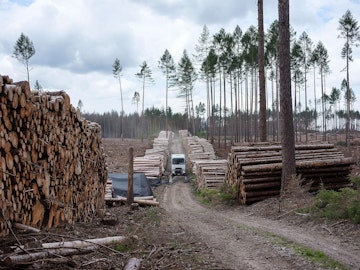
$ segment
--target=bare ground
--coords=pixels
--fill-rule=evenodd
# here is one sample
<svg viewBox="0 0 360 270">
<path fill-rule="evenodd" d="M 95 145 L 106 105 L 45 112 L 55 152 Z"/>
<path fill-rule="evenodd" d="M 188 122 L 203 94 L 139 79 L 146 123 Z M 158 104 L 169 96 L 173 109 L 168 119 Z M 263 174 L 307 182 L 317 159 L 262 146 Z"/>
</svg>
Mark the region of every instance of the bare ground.
<svg viewBox="0 0 360 270">
<path fill-rule="evenodd" d="M 296 214 L 293 201 L 282 203 L 282 212 L 279 212 L 279 204 L 277 199 L 268 200 L 249 207 L 241 206 L 226 207 L 222 205 L 203 206 L 193 194 L 192 187 L 189 183 L 185 183 L 180 179 L 176 183 L 170 186 L 165 186 L 161 193 L 163 205 L 169 215 L 177 221 L 180 225 L 201 239 L 221 262 L 225 268 L 232 269 L 316 269 L 320 266 L 311 263 L 307 260 L 295 254 L 294 247 L 306 247 L 324 252 L 329 257 L 351 268 L 360 267 L 360 234 L 359 227 L 348 224 L 350 227 L 346 234 L 340 235 L 341 229 L 335 233 L 325 224 L 317 225 L 313 223 L 305 216 Z M 177 152 L 183 151 L 178 140 L 174 140 L 171 150 Z M 303 197 L 302 202 L 310 201 L 312 197 Z M 265 211 L 265 215 L 261 216 Z"/>
<path fill-rule="evenodd" d="M 322 221 L 315 221 L 308 216 L 296 214 L 293 201 L 279 213 L 279 204 L 276 198 L 248 206 L 215 204 L 206 206 L 195 196 L 191 182 L 185 182 L 182 177 L 174 177 L 174 184 L 165 184 L 152 189 L 160 203 L 160 207 L 141 207 L 135 211 L 124 205 L 111 207 L 99 211 L 99 215 L 90 224 L 77 223 L 37 234 L 23 234 L 14 230 L 14 234 L 2 239 L 0 243 L 0 254 L 8 252 L 8 247 L 19 241 L 28 245 L 32 243 L 58 241 L 72 239 L 83 239 L 119 235 L 128 236 L 129 240 L 123 244 L 111 245 L 110 249 L 103 247 L 93 253 L 41 260 L 29 265 L 23 265 L 22 269 L 123 269 L 130 258 L 135 257 L 141 259 L 141 269 L 328 269 L 320 265 L 312 263 L 295 252 L 296 247 L 306 246 L 323 252 L 351 269 L 360 269 L 360 226 L 352 224 L 345 220 L 333 223 Z M 146 148 L 151 148 L 151 141 L 106 139 L 103 142 L 109 168 L 109 172 L 127 172 L 128 147 L 133 147 L 136 156 L 143 156 Z M 116 225 L 103 225 L 103 217 L 115 217 L 118 221 Z M 177 144 L 170 149 L 177 152 L 184 150 Z M 0 269 L 8 269 L 4 265 Z"/>
</svg>

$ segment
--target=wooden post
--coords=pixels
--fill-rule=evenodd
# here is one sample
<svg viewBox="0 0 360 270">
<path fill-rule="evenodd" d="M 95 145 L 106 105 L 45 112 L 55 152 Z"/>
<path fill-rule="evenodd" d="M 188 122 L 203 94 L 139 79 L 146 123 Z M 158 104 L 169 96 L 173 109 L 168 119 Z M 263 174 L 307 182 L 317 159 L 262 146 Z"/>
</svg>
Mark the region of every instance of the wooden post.
<svg viewBox="0 0 360 270">
<path fill-rule="evenodd" d="M 131 146 L 129 149 L 129 159 L 128 176 L 128 185 L 127 200 L 127 204 L 132 204 L 134 200 L 133 187 L 133 149 Z"/>
</svg>

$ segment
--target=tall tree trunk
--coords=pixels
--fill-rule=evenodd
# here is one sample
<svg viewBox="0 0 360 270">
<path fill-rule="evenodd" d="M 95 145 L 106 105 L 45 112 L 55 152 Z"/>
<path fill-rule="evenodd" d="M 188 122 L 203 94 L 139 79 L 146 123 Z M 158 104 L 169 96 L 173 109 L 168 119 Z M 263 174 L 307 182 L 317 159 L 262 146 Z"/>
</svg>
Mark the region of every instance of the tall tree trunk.
<svg viewBox="0 0 360 270">
<path fill-rule="evenodd" d="M 295 73 L 294 77 L 295 75 L 294 84 L 294 90 L 295 88 L 294 94 L 295 98 L 294 99 L 294 107 L 295 123 L 295 139 L 297 143 L 298 140 L 298 125 L 299 123 L 297 113 L 297 94 L 296 96 L 297 89 L 296 91 L 297 85 L 297 77 Z"/>
<path fill-rule="evenodd" d="M 230 141 L 230 145 L 233 145 L 235 130 L 234 116 L 233 109 L 233 75 L 231 71 L 230 72 L 230 77 L 229 75 L 230 81 L 230 124 L 231 132 Z"/>
<path fill-rule="evenodd" d="M 327 140 L 326 139 L 325 123 L 326 119 L 325 114 L 326 114 L 325 109 L 325 96 L 323 80 L 323 71 L 321 67 L 320 72 L 321 87 L 322 99 L 322 125 L 323 137 L 323 141 Z"/>
<path fill-rule="evenodd" d="M 246 114 L 245 117 L 246 121 L 244 129 L 245 133 L 245 141 L 250 141 L 249 136 L 250 138 L 250 133 L 249 116 L 249 90 L 248 73 L 248 68 L 246 69 L 245 78 L 245 110 Z"/>
<path fill-rule="evenodd" d="M 165 117 L 166 133 L 166 138 L 168 138 L 168 78 L 169 76 L 167 72 L 166 77 L 166 100 L 165 113 Z"/>
<path fill-rule="evenodd" d="M 316 117 L 315 118 L 315 140 L 317 140 L 317 106 L 316 102 L 317 104 L 316 97 L 316 67 L 314 63 L 314 108 Z"/>
<path fill-rule="evenodd" d="M 143 142 L 144 130 L 145 132 L 144 127 L 144 99 L 145 83 L 145 77 L 144 75 L 143 81 L 142 102 L 142 108 L 141 123 L 141 129 L 142 127 L 141 134 L 141 142 Z"/>
<path fill-rule="evenodd" d="M 209 140 L 209 134 L 211 127 L 209 129 L 209 122 L 211 126 L 211 121 L 209 121 L 209 120 L 211 116 L 210 104 L 210 86 L 209 79 L 210 81 L 209 74 L 207 74 L 206 77 L 206 81 L 207 99 L 207 111 L 206 126 L 207 140 Z"/>
<path fill-rule="evenodd" d="M 123 104 L 123 99 L 122 88 L 120 75 L 120 73 L 118 77 L 119 81 L 120 92 L 121 98 L 121 121 L 120 134 L 122 141 L 123 139 L 123 111 L 124 113 Z"/>
<path fill-rule="evenodd" d="M 211 143 L 214 144 L 214 140 L 215 124 L 214 105 L 215 107 L 215 95 L 213 89 L 216 89 L 213 87 L 213 83 L 214 82 L 210 81 L 210 87 L 211 105 L 211 136 L 210 134 L 211 139 Z"/>
<path fill-rule="evenodd" d="M 276 82 L 276 103 L 277 121 L 277 128 L 276 133 L 277 137 L 277 141 L 280 141 L 280 105 L 280 95 L 279 91 L 280 87 L 279 74 L 279 64 L 277 59 L 276 66 L 276 70 L 275 74 Z"/>
<path fill-rule="evenodd" d="M 250 72 L 251 76 L 250 89 L 250 111 L 249 128 L 250 135 L 249 137 L 249 141 L 253 141 L 254 136 L 253 127 L 253 122 L 252 124 L 254 113 L 254 69 L 255 68 L 251 67 L 251 71 Z"/>
<path fill-rule="evenodd" d="M 263 0 L 258 0 L 258 30 L 259 34 L 258 45 L 258 55 L 259 75 L 260 97 L 260 117 L 259 121 L 260 137 L 260 141 L 264 142 L 267 141 L 266 117 L 266 102 L 265 79 L 265 70 L 264 47 L 264 36 L 263 13 Z"/>
<path fill-rule="evenodd" d="M 259 86 L 258 79 L 258 73 L 256 67 L 254 67 L 254 96 L 255 100 L 254 105 L 254 122 L 253 126 L 254 132 L 254 141 L 258 141 L 259 132 L 258 131 L 259 124 L 258 123 L 259 119 L 258 114 L 259 114 L 258 105 L 258 84 Z"/>
<path fill-rule="evenodd" d="M 191 111 L 192 127 L 192 131 L 194 135 L 196 134 L 195 125 L 195 117 L 194 108 L 193 99 L 192 90 L 190 90 L 190 96 Z"/>
<path fill-rule="evenodd" d="M 218 148 L 220 149 L 221 130 L 222 113 L 222 89 L 221 84 L 222 86 L 221 74 L 221 70 L 219 70 L 219 77 L 220 75 L 219 81 L 219 85 L 220 89 L 219 94 L 219 116 L 218 133 Z"/>
<path fill-rule="evenodd" d="M 227 130 L 226 115 L 227 117 L 226 110 L 226 79 L 225 70 L 223 70 L 223 83 L 224 99 L 224 149 L 226 149 L 227 145 Z"/>
<path fill-rule="evenodd" d="M 238 81 L 238 90 L 240 86 L 240 90 L 238 103 L 240 105 L 238 106 L 239 114 L 239 140 L 240 142 L 242 135 L 243 137 L 243 126 L 244 120 L 243 116 L 242 111 L 244 111 L 244 99 L 242 77 L 242 70 L 240 70 L 238 76 L 239 74 Z"/>
<path fill-rule="evenodd" d="M 347 99 L 346 102 L 347 107 L 346 109 L 347 113 L 346 118 L 346 146 L 349 147 L 350 145 L 350 138 L 349 134 L 350 130 L 350 94 L 349 75 L 349 52 L 348 54 L 349 49 L 347 49 L 346 65 L 347 79 L 346 98 Z"/>
<path fill-rule="evenodd" d="M 289 13 L 289 0 L 278 0 L 279 24 L 279 48 L 280 70 L 280 91 L 282 134 L 282 161 L 283 165 L 282 170 L 281 191 L 281 195 L 295 191 L 296 187 L 299 188 L 295 175 L 296 174 L 295 153 L 295 147 L 292 106 L 291 89 L 290 53 L 290 36 Z"/>
<path fill-rule="evenodd" d="M 307 58 L 305 61 L 304 77 L 305 93 L 305 110 L 306 114 L 305 115 L 305 136 L 306 144 L 308 141 L 308 128 L 310 116 L 309 118 L 309 112 L 307 102 L 308 102 L 307 97 L 307 66 L 306 68 L 307 62 Z"/>
<path fill-rule="evenodd" d="M 275 117 L 275 112 L 276 114 L 275 105 L 275 99 L 276 101 L 274 94 L 274 78 L 273 76 L 271 81 L 272 95 L 272 123 L 273 121 L 272 126 L 273 141 L 275 141 L 275 124 L 276 126 Z"/>
<path fill-rule="evenodd" d="M 235 98 L 234 96 L 235 102 L 235 114 L 234 118 L 235 118 L 234 124 L 235 132 L 234 131 L 235 138 L 235 142 L 237 142 L 239 141 L 238 124 L 238 115 L 239 117 L 238 110 L 238 90 L 237 79 L 238 81 L 237 75 L 235 75 L 234 82 L 234 92 Z M 237 72 L 234 73 L 237 74 Z"/>
</svg>

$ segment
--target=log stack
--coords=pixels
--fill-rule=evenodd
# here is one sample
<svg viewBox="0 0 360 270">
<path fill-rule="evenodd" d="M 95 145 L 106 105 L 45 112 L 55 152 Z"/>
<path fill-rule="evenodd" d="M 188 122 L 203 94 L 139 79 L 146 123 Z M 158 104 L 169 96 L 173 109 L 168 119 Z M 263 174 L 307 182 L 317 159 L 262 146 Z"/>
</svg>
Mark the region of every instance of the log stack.
<svg viewBox="0 0 360 270">
<path fill-rule="evenodd" d="M 187 153 L 187 157 L 189 161 L 192 171 L 195 176 L 195 184 L 198 190 L 211 189 L 220 190 L 225 180 L 225 176 L 228 165 L 227 166 L 228 161 L 224 159 L 217 159 L 212 144 L 205 139 L 194 136 L 188 136 L 188 132 L 183 130 L 182 132 L 180 129 L 179 133 L 184 143 L 185 148 Z"/>
<path fill-rule="evenodd" d="M 244 204 L 256 202 L 280 194 L 282 165 L 282 158 L 281 145 L 277 144 L 273 145 L 267 145 L 263 144 L 259 145 L 238 146 L 233 146 L 228 158 L 228 166 L 226 176 L 227 185 L 234 186 L 238 189 L 238 198 L 240 202 Z M 296 170 L 300 186 L 309 191 L 317 191 L 321 189 L 337 189 L 350 186 L 349 176 L 353 162 L 352 158 L 345 158 L 343 154 L 334 148 L 333 144 L 325 143 L 319 144 L 295 145 Z"/>
<path fill-rule="evenodd" d="M 186 142 L 185 147 L 188 154 L 188 158 L 191 160 L 208 159 L 213 160 L 211 159 L 216 159 L 216 156 L 213 147 L 210 142 L 203 138 L 200 138 L 196 136 L 188 136 L 190 137 L 186 137 Z"/>
<path fill-rule="evenodd" d="M 15 222 L 39 228 L 43 226 L 50 228 L 58 225 L 62 222 L 90 221 L 98 209 L 104 206 L 105 185 L 107 178 L 107 171 L 104 152 L 101 143 L 101 129 L 99 125 L 81 118 L 80 112 L 71 105 L 69 96 L 63 91 L 53 92 L 31 92 L 28 82 L 14 83 L 9 77 L 0 75 L 0 178 L 0 236 L 9 234 L 8 223 Z"/>
<path fill-rule="evenodd" d="M 158 137 L 154 139 L 153 148 L 149 149 L 146 149 L 144 157 L 134 157 L 134 173 L 144 173 L 148 179 L 160 179 L 164 172 L 168 160 L 169 152 L 169 145 L 173 137 L 173 132 L 168 131 L 168 135 L 166 138 L 166 131 L 160 131 Z"/>
<path fill-rule="evenodd" d="M 227 166 L 227 160 L 221 159 L 216 160 L 198 160 L 194 162 L 193 170 L 196 177 L 195 185 L 198 190 L 211 189 L 220 190 L 224 183 Z"/>
</svg>

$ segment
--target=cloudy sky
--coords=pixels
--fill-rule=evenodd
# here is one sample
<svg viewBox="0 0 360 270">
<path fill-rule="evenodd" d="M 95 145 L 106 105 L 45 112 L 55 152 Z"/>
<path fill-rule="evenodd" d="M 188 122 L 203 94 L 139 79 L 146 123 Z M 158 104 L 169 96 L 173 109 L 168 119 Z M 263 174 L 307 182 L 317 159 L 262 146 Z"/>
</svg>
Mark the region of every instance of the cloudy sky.
<svg viewBox="0 0 360 270">
<path fill-rule="evenodd" d="M 244 32 L 252 25 L 257 26 L 257 0 L 251 0 L 66 0 L 0 0 L 0 74 L 8 75 L 16 81 L 26 80 L 26 71 L 24 65 L 12 57 L 14 45 L 21 33 L 27 35 L 35 45 L 36 53 L 30 60 L 30 83 L 32 87 L 37 79 L 45 90 L 64 90 L 69 94 L 73 105 L 77 106 L 79 99 L 83 104 L 83 112 L 107 112 L 113 110 L 120 111 L 120 94 L 118 82 L 112 75 L 112 65 L 115 59 L 119 58 L 123 67 L 122 83 L 125 113 L 136 112 L 136 105 L 131 103 L 135 91 L 142 93 L 142 84 L 133 74 L 139 72 L 141 62 L 146 61 L 152 70 L 155 84 L 147 86 L 145 92 L 145 108 L 153 106 L 160 108 L 165 107 L 165 85 L 164 78 L 158 67 L 158 61 L 167 48 L 177 64 L 185 48 L 192 55 L 204 25 L 208 26 L 211 36 L 223 28 L 228 32 L 232 33 L 238 24 Z M 338 38 L 339 20 L 348 8 L 357 20 L 360 21 L 360 0 L 290 0 L 290 23 L 299 36 L 303 31 L 307 32 L 314 44 L 321 40 L 329 52 L 331 73 L 326 80 L 327 91 L 339 86 L 346 73 L 342 72 L 346 62 L 339 56 L 345 40 Z M 356 110 L 360 109 L 360 47 L 352 49 L 354 60 L 351 64 L 350 83 L 357 96 Z M 276 0 L 264 0 L 264 12 L 265 30 L 278 17 Z M 183 112 L 184 102 L 176 97 L 176 92 L 169 92 L 169 106 L 176 112 Z M 205 102 L 205 93 L 204 86 L 201 82 L 195 84 L 194 97 L 196 105 L 200 101 Z"/>
</svg>

